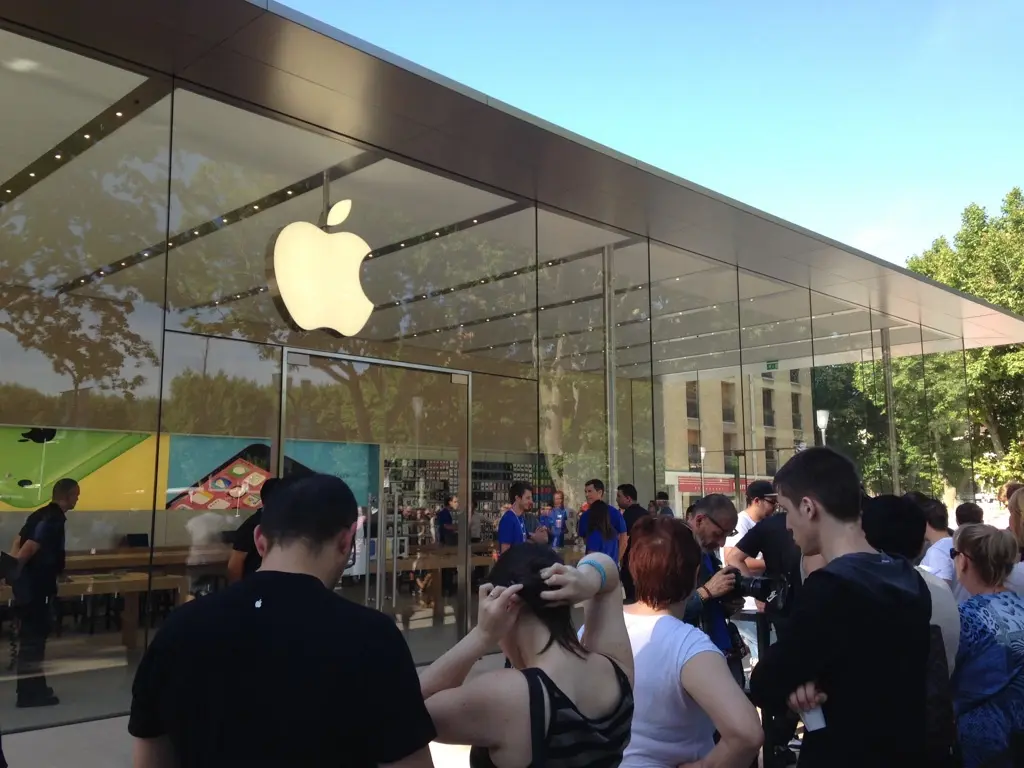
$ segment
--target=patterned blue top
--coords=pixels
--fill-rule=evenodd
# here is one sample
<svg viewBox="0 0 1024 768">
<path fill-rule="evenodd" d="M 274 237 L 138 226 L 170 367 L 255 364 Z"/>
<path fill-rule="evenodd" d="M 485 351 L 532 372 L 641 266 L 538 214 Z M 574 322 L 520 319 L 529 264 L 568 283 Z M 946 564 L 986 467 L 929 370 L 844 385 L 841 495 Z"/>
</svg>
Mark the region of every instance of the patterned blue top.
<svg viewBox="0 0 1024 768">
<path fill-rule="evenodd" d="M 1007 750 L 1011 731 L 1024 731 L 1024 599 L 1010 591 L 994 594 L 976 595 L 960 605 L 961 635 L 955 670 L 951 683 L 965 768 L 975 768 Z"/>
</svg>

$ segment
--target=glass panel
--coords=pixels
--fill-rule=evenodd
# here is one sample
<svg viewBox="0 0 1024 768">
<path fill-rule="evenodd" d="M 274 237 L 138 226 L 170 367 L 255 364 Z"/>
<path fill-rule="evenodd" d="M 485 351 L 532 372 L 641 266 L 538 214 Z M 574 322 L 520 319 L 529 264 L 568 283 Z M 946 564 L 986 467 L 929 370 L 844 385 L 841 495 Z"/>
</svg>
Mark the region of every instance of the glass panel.
<svg viewBox="0 0 1024 768">
<path fill-rule="evenodd" d="M 426 171 L 327 135 L 251 113 L 184 90 L 175 104 L 176 152 L 181 165 L 172 182 L 172 256 L 168 284 L 169 324 L 176 329 L 269 343 L 536 379 L 533 343 L 536 327 L 536 216 L 531 205 Z M 357 263 L 368 303 L 357 296 L 331 304 L 352 278 L 341 274 L 333 285 L 326 277 L 342 251 Z M 282 230 L 292 224 L 288 237 L 295 236 L 306 222 L 306 233 L 324 249 L 301 248 L 304 258 L 291 259 Z M 325 330 L 300 330 L 304 307 L 314 306 L 325 296 L 328 313 L 306 318 L 308 326 L 335 325 L 345 336 Z M 317 234 L 332 209 L 344 222 Z M 351 328 L 344 327 L 349 308 L 360 306 Z M 334 207 L 345 201 L 352 203 L 345 217 Z M 293 266 L 298 291 L 288 290 Z M 323 296 L 310 292 L 310 286 L 325 288 Z M 222 131 L 230 131 L 231 142 L 222 141 Z"/>
<path fill-rule="evenodd" d="M 881 391 L 884 397 L 886 382 L 885 357 L 888 349 L 890 362 L 893 399 L 890 406 L 895 426 L 899 467 L 894 469 L 894 476 L 898 477 L 900 492 L 919 491 L 931 496 L 938 481 L 935 460 L 930 448 L 932 444 L 928 426 L 929 417 L 924 384 L 924 368 L 921 329 L 918 324 L 873 310 L 871 317 L 875 347 L 876 379 L 880 379 Z"/>
<path fill-rule="evenodd" d="M 866 488 L 874 494 L 891 492 L 891 471 L 889 465 L 888 434 L 883 381 L 876 368 L 873 350 L 870 313 L 867 309 L 823 294 L 811 292 L 814 340 L 814 367 L 812 372 L 813 410 L 808 428 L 813 430 L 815 444 L 826 443 L 848 456 L 860 468 Z"/>
<path fill-rule="evenodd" d="M 650 247 L 654 400 L 658 490 L 668 493 L 671 507 L 680 515 L 701 494 L 701 489 L 735 489 L 735 470 L 742 468 L 741 481 L 745 474 L 740 375 L 738 295 L 736 268 L 652 241 Z"/>
<path fill-rule="evenodd" d="M 540 449 L 556 488 L 564 492 L 569 509 L 578 510 L 585 504 L 584 484 L 595 477 L 613 488 L 609 475 L 608 436 L 605 366 L 604 247 L 609 249 L 613 257 L 621 249 L 635 244 L 637 239 L 540 209 L 538 216 L 539 267 L 538 272 L 538 356 L 540 371 Z M 640 305 L 642 296 L 628 297 Z M 612 492 L 605 499 L 614 504 Z"/>
<path fill-rule="evenodd" d="M 0 322 L 0 450 L 0 536 L 6 551 L 20 534 L 31 513 L 51 501 L 57 481 L 68 478 L 78 481 L 80 495 L 65 524 L 66 580 L 35 592 L 36 598 L 15 603 L 11 586 L 0 587 L 0 623 L 7 632 L 20 620 L 17 662 L 0 679 L 0 720 L 7 731 L 103 717 L 128 710 L 133 667 L 145 643 L 145 625 L 186 593 L 179 576 L 157 579 L 159 594 L 147 599 L 154 500 L 161 496 L 157 474 L 164 261 L 154 257 L 145 273 L 122 269 L 134 253 L 165 242 L 171 104 L 169 81 L 148 78 L 0 30 L 4 62 L 0 77 L 7 117 L 0 128 Z M 19 696 L 23 704 L 45 703 L 53 706 L 16 708 Z M 50 686 L 61 703 L 51 700 Z"/>
<path fill-rule="evenodd" d="M 812 439 L 812 401 L 809 383 L 813 356 L 810 294 L 806 289 L 739 269 L 739 309 L 741 328 L 742 381 L 744 401 L 744 434 L 748 480 L 772 479 L 779 467 Z"/>
<path fill-rule="evenodd" d="M 969 409 L 964 354 L 961 340 L 928 328 L 922 328 L 924 355 L 923 359 L 925 395 L 929 420 L 928 429 L 936 462 L 937 485 L 932 491 L 953 511 L 960 502 L 975 500 Z"/>
<path fill-rule="evenodd" d="M 617 477 L 614 484 L 631 483 L 637 488 L 639 503 L 644 506 L 655 497 L 655 479 L 654 456 L 650 305 L 651 289 L 649 270 L 648 244 L 646 240 L 636 244 L 616 249 L 613 255 L 613 298 L 612 302 L 613 334 L 616 353 L 616 441 Z"/>
<path fill-rule="evenodd" d="M 421 664 L 436 658 L 458 640 L 459 619 L 464 618 L 467 578 L 465 563 L 467 523 L 458 512 L 468 486 L 469 380 L 464 376 L 369 364 L 289 351 L 286 361 L 287 370 L 282 462 L 285 475 L 307 471 L 324 472 L 340 476 L 351 486 L 363 511 L 352 564 L 338 589 L 349 599 L 366 601 L 393 616 L 406 635 L 415 660 Z"/>
</svg>

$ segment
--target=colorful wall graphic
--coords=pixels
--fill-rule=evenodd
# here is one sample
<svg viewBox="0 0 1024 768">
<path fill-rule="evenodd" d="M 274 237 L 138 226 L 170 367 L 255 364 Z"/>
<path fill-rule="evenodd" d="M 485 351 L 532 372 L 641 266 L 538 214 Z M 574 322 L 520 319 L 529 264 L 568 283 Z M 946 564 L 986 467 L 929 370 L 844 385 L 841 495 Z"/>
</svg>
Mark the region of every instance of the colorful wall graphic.
<svg viewBox="0 0 1024 768">
<path fill-rule="evenodd" d="M 270 442 L 259 439 L 184 435 L 157 436 L 150 433 L 0 426 L 0 512 L 22 512 L 38 508 L 49 500 L 54 482 L 66 476 L 78 480 L 82 489 L 78 511 L 135 511 L 152 509 L 154 497 L 164 499 L 168 508 L 207 510 L 236 510 L 244 515 L 260 506 L 259 489 L 270 473 Z M 379 488 L 379 448 L 374 445 L 288 440 L 285 449 L 286 472 L 309 470 L 331 473 L 346 479 L 361 505 Z"/>
</svg>

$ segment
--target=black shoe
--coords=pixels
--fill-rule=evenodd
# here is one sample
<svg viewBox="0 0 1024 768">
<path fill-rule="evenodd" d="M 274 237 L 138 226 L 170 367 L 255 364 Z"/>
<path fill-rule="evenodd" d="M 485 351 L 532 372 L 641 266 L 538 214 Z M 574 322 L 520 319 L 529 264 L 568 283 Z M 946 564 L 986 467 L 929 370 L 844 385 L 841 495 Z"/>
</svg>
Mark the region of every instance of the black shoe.
<svg viewBox="0 0 1024 768">
<path fill-rule="evenodd" d="M 58 705 L 60 702 L 59 698 L 51 694 L 24 698 L 18 698 L 17 703 L 17 708 L 29 708 L 46 707 Z"/>
</svg>

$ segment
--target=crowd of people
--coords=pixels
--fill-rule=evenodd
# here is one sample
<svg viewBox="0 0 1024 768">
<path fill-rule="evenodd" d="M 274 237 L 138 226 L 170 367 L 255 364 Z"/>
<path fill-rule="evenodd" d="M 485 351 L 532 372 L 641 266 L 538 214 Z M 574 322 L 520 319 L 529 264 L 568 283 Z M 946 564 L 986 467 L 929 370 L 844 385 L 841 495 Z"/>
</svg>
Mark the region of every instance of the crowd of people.
<svg viewBox="0 0 1024 768">
<path fill-rule="evenodd" d="M 1009 491 L 1010 531 L 983 524 L 972 504 L 959 508 L 953 535 L 942 503 L 920 495 L 868 497 L 852 463 L 830 448 L 812 448 L 796 454 L 770 482 L 751 483 L 742 513 L 726 496 L 713 494 L 697 501 L 683 518 L 639 505 L 633 485 L 618 486 L 613 508 L 600 481 L 587 482 L 588 503 L 577 524 L 587 551 L 575 565 L 566 564 L 546 533 L 528 533 L 522 520 L 531 507 L 531 486 L 516 482 L 498 529 L 500 556 L 478 596 L 478 621 L 460 642 L 418 673 L 400 632 L 389 617 L 334 595 L 355 535 L 358 512 L 351 490 L 337 477 L 316 475 L 278 483 L 251 535 L 260 566 L 231 587 L 175 610 L 146 652 L 135 679 L 130 722 L 137 768 L 176 766 L 365 765 L 430 766 L 430 741 L 471 745 L 471 766 L 633 766 L 640 768 L 679 766 L 751 766 L 765 741 L 779 749 L 764 760 L 788 760 L 786 743 L 803 722 L 800 766 L 1018 766 L 1024 726 L 1024 600 L 1014 587 L 1024 540 L 1024 489 Z M 758 575 L 773 585 L 771 597 L 757 593 L 775 636 L 745 680 L 743 640 L 730 619 L 743 606 L 748 582 Z M 506 668 L 469 675 L 482 655 L 501 651 Z M 572 608 L 583 605 L 583 626 L 574 627 Z"/>
</svg>

